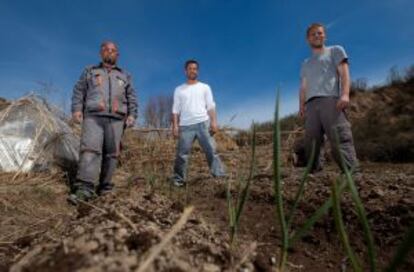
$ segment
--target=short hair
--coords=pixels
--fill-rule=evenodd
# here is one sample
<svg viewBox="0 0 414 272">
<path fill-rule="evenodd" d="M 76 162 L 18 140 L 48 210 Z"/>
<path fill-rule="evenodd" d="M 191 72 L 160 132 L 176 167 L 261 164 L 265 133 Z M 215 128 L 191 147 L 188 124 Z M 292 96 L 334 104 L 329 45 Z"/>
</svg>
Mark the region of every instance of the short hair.
<svg viewBox="0 0 414 272">
<path fill-rule="evenodd" d="M 100 50 L 101 49 L 105 46 L 109 44 L 113 44 L 118 51 L 118 46 L 114 41 L 110 40 L 106 40 L 102 42 L 100 46 Z"/>
<path fill-rule="evenodd" d="M 313 24 L 309 25 L 306 31 L 306 37 L 309 37 L 310 31 L 313 29 L 320 27 L 322 27 L 324 30 L 325 32 L 325 26 L 323 24 L 319 23 L 311 23 Z"/>
<path fill-rule="evenodd" d="M 191 60 L 187 60 L 185 63 L 184 68 L 187 69 L 187 67 L 191 64 L 196 64 L 197 66 L 197 68 L 199 68 L 199 64 L 198 61 L 197 61 L 194 59 L 189 59 Z"/>
</svg>

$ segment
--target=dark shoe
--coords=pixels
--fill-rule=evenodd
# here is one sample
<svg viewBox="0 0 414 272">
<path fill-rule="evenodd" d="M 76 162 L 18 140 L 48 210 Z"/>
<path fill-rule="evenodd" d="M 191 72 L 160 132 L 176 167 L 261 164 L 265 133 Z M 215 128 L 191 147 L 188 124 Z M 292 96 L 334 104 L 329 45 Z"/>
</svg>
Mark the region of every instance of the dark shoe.
<svg viewBox="0 0 414 272">
<path fill-rule="evenodd" d="M 172 185 L 176 187 L 183 187 L 187 184 L 186 183 L 184 180 L 180 179 L 175 176 L 173 176 L 168 178 L 167 177 L 167 181 Z"/>
<path fill-rule="evenodd" d="M 102 189 L 98 190 L 97 194 L 100 196 L 102 196 L 110 194 L 114 192 L 113 188 L 105 188 L 107 189 Z"/>
<path fill-rule="evenodd" d="M 98 187 L 96 191 L 96 194 L 100 196 L 108 194 L 112 192 L 113 192 L 113 188 L 114 188 L 113 184 L 108 184 L 106 185 L 101 187 L 101 186 Z"/>
<path fill-rule="evenodd" d="M 69 195 L 69 196 L 67 199 L 68 202 L 73 205 L 77 206 L 79 203 L 80 202 L 86 202 L 94 198 L 94 193 L 88 190 L 79 190 L 79 189 L 74 193 Z"/>
<path fill-rule="evenodd" d="M 172 183 L 174 186 L 179 187 L 184 187 L 185 186 L 185 182 L 176 180 L 173 180 Z"/>
</svg>

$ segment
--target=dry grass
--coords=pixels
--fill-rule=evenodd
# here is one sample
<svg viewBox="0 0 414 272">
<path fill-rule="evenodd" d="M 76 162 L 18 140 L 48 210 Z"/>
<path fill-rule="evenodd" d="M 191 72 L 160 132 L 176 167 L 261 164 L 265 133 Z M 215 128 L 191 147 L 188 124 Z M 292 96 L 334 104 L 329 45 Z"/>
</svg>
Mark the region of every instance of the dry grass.
<svg viewBox="0 0 414 272">
<path fill-rule="evenodd" d="M 0 173 L 0 211 L 1 215 L 0 226 L 0 263 L 4 263 L 3 261 L 12 253 L 8 245 L 28 246 L 39 236 L 48 231 L 51 240 L 59 238 L 61 232 L 64 228 L 64 221 L 72 214 L 72 208 L 66 205 L 67 187 L 64 179 L 61 173 L 22 174 L 17 179 L 13 180 L 14 173 Z"/>
</svg>

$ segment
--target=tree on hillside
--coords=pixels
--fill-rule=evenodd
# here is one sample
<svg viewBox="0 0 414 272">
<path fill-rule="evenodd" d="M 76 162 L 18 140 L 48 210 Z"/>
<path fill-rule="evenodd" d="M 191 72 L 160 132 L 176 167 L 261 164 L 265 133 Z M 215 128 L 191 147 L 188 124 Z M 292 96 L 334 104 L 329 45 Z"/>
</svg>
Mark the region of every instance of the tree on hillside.
<svg viewBox="0 0 414 272">
<path fill-rule="evenodd" d="M 368 82 L 367 78 L 357 78 L 356 80 L 352 81 L 351 86 L 351 90 L 354 91 L 366 91 L 368 87 Z"/>
<path fill-rule="evenodd" d="M 414 78 L 414 64 L 410 66 L 406 69 L 405 80 L 408 81 L 413 80 Z"/>
<path fill-rule="evenodd" d="M 390 85 L 394 84 L 401 83 L 402 79 L 402 77 L 399 69 L 398 66 L 392 66 L 389 71 L 388 78 L 387 76 L 387 81 Z"/>
<path fill-rule="evenodd" d="M 155 96 L 151 97 L 146 105 L 144 112 L 144 122 L 147 127 L 156 128 L 166 128 L 170 126 L 171 114 L 173 100 L 172 96 L 158 95 L 160 96 Z"/>
</svg>

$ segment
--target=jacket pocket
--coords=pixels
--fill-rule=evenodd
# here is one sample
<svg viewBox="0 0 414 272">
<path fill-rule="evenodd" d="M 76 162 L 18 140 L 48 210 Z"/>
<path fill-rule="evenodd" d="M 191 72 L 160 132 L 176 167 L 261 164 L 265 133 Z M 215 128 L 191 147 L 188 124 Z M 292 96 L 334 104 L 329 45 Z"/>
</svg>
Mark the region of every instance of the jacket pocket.
<svg viewBox="0 0 414 272">
<path fill-rule="evenodd" d="M 105 111 L 105 103 L 102 96 L 101 97 L 100 92 L 91 92 L 90 96 L 89 94 L 86 101 L 86 111 L 89 112 L 100 112 Z"/>
<path fill-rule="evenodd" d="M 104 78 L 102 74 L 99 70 L 93 70 L 95 71 L 91 71 L 89 80 L 91 89 L 99 87 L 102 88 L 104 80 Z"/>
<path fill-rule="evenodd" d="M 93 70 L 89 73 L 88 82 L 89 86 L 87 92 L 85 101 L 86 109 L 85 107 L 86 112 L 100 112 L 105 111 L 106 107 L 106 100 L 105 95 L 103 90 L 104 86 L 104 76 L 100 70 Z"/>
<path fill-rule="evenodd" d="M 120 74 L 115 76 L 115 80 L 113 96 L 112 103 L 112 111 L 119 114 L 124 115 L 128 114 L 127 113 L 127 104 L 126 93 L 127 83 L 128 85 L 127 78 L 122 74 Z"/>
</svg>

